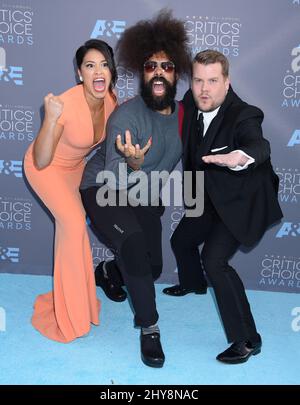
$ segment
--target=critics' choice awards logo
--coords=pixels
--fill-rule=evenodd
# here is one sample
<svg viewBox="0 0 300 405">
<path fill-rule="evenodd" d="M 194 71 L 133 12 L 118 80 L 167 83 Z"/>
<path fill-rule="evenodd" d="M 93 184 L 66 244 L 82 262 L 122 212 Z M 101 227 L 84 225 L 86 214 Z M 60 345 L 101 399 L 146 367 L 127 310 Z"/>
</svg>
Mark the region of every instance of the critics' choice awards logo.
<svg viewBox="0 0 300 405">
<path fill-rule="evenodd" d="M 288 168 L 276 168 L 276 173 L 279 178 L 279 190 L 278 194 L 280 202 L 293 203 L 298 203 L 300 194 L 300 170 L 296 169 Z"/>
<path fill-rule="evenodd" d="M 120 20 L 97 20 L 95 25 L 89 38 L 107 37 L 109 38 L 116 37 L 118 40 L 125 29 L 126 23 L 126 21 Z"/>
<path fill-rule="evenodd" d="M 23 67 L 21 66 L 7 66 L 6 63 L 6 52 L 4 48 L 0 46 L 0 82 L 7 83 L 12 83 L 19 86 L 19 85 L 23 85 Z"/>
<path fill-rule="evenodd" d="M 31 142 L 34 137 L 33 122 L 34 112 L 32 107 L 24 106 L 0 105 L 0 140 L 15 141 L 24 142 Z"/>
<path fill-rule="evenodd" d="M 300 107 L 300 45 L 291 50 L 291 55 L 292 57 L 290 65 L 290 69 L 287 70 L 286 74 L 283 79 L 283 96 L 284 98 L 282 103 L 282 107 Z"/>
<path fill-rule="evenodd" d="M 295 147 L 296 145 L 300 145 L 300 130 L 298 129 L 296 129 L 293 133 L 287 145 L 289 147 Z"/>
<path fill-rule="evenodd" d="M 225 17 L 192 16 L 186 16 L 185 21 L 185 28 L 188 38 L 188 43 L 191 48 L 193 55 L 205 49 L 213 49 L 221 52 L 227 56 L 239 56 L 239 44 L 241 25 L 239 18 Z"/>
<path fill-rule="evenodd" d="M 0 230 L 26 231 L 30 231 L 31 229 L 32 202 L 28 199 L 16 198 L 4 197 L 0 197 Z"/>
<path fill-rule="evenodd" d="M 115 88 L 119 103 L 121 103 L 129 98 L 130 98 L 134 97 L 136 89 L 134 73 L 132 71 L 121 66 L 118 66 L 117 69 L 118 75 L 118 79 Z"/>
<path fill-rule="evenodd" d="M 3 44 L 31 45 L 33 44 L 33 35 L 32 31 L 33 23 L 33 13 L 30 7 L 23 6 L 25 7 L 18 6 L 6 8 L 0 6 L 0 45 Z"/>
<path fill-rule="evenodd" d="M 96 243 L 92 243 L 92 254 L 94 267 L 97 267 L 98 264 L 103 261 L 109 261 L 114 259 L 114 255 L 113 254 L 109 249 L 104 246 L 96 245 Z"/>
<path fill-rule="evenodd" d="M 295 238 L 295 237 L 299 238 L 300 236 L 300 222 L 283 222 L 285 223 L 281 224 L 279 231 L 276 234 L 276 238 Z"/>
<path fill-rule="evenodd" d="M 0 246 L 0 261 L 8 262 L 13 263 L 17 263 L 19 262 L 20 254 L 20 249 L 15 247 L 8 247 Z"/>
<path fill-rule="evenodd" d="M 12 175 L 18 178 L 22 178 L 22 161 L 16 160 L 0 160 L 0 175 Z"/>
<path fill-rule="evenodd" d="M 300 258 L 282 256 L 272 255 L 265 255 L 262 260 L 261 265 L 262 263 L 259 284 L 262 285 L 282 287 L 289 288 L 300 288 Z"/>
</svg>

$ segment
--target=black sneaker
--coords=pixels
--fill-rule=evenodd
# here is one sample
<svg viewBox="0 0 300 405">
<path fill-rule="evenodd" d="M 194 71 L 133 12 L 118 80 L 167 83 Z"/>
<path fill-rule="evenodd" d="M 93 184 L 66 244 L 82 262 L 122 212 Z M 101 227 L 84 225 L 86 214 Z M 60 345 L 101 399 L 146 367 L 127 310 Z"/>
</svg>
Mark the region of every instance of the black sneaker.
<svg viewBox="0 0 300 405">
<path fill-rule="evenodd" d="M 175 285 L 173 286 L 164 288 L 162 291 L 164 294 L 172 296 L 179 297 L 184 296 L 190 293 L 200 294 L 203 295 L 207 293 L 207 287 L 206 285 L 198 288 L 196 289 L 188 289 L 184 288 L 179 285 Z"/>
</svg>

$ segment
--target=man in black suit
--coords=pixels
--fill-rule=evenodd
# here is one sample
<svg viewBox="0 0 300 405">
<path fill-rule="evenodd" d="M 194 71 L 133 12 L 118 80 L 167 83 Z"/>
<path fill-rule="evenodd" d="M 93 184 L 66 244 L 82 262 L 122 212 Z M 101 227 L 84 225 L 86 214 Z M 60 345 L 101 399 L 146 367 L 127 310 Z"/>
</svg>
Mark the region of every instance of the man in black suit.
<svg viewBox="0 0 300 405">
<path fill-rule="evenodd" d="M 235 254 L 240 245 L 250 246 L 259 241 L 267 228 L 283 216 L 277 199 L 278 179 L 271 166 L 269 142 L 263 138 L 261 125 L 263 120 L 263 111 L 244 102 L 233 92 L 229 79 L 229 64 L 225 55 L 213 50 L 207 50 L 199 53 L 194 57 L 191 89 L 185 95 L 183 100 L 184 114 L 182 131 L 183 143 L 183 167 L 185 171 L 204 171 L 204 213 L 199 217 L 184 216 L 173 234 L 171 242 L 177 263 L 180 284 L 163 289 L 163 293 L 174 296 L 181 296 L 191 292 L 202 294 L 206 294 L 207 284 L 204 271 L 213 287 L 228 341 L 234 343 L 226 350 L 217 356 L 218 360 L 229 364 L 245 362 L 252 355 L 258 354 L 261 349 L 261 338 L 257 331 L 247 298 L 243 284 L 235 270 L 227 262 Z M 200 257 L 199 247 L 203 242 L 204 244 Z"/>
</svg>

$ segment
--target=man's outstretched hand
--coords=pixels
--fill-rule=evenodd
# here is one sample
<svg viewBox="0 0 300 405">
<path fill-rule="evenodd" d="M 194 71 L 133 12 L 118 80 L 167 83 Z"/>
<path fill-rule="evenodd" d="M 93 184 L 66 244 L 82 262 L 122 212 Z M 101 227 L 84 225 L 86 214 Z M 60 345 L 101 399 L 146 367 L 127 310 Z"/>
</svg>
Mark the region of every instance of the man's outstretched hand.
<svg viewBox="0 0 300 405">
<path fill-rule="evenodd" d="M 144 161 L 144 157 L 147 152 L 151 146 L 152 141 L 152 137 L 150 137 L 146 145 L 141 149 L 139 144 L 133 145 L 131 139 L 131 134 L 129 130 L 125 130 L 125 144 L 122 143 L 121 135 L 118 135 L 116 139 L 116 144 L 119 151 L 123 154 L 126 159 L 127 164 L 134 170 L 139 170 Z"/>
<path fill-rule="evenodd" d="M 220 154 L 203 156 L 202 158 L 205 163 L 210 164 L 214 164 L 230 168 L 234 168 L 237 166 L 243 166 L 248 162 L 249 158 L 238 151 L 234 151 L 226 154 Z"/>
</svg>

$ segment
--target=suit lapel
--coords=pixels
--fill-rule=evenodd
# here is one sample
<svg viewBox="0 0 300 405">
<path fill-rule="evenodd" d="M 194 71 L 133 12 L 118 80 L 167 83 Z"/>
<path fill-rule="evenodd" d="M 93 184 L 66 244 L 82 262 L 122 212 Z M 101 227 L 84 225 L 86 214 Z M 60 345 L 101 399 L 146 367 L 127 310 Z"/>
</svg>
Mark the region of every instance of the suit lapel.
<svg viewBox="0 0 300 405">
<path fill-rule="evenodd" d="M 194 108 L 192 109 L 187 111 L 188 113 L 184 115 L 183 128 L 183 147 L 184 165 L 186 165 L 189 153 L 188 149 L 189 147 L 190 138 L 195 128 L 194 129 L 197 114 L 197 110 L 198 109 Z"/>
</svg>

